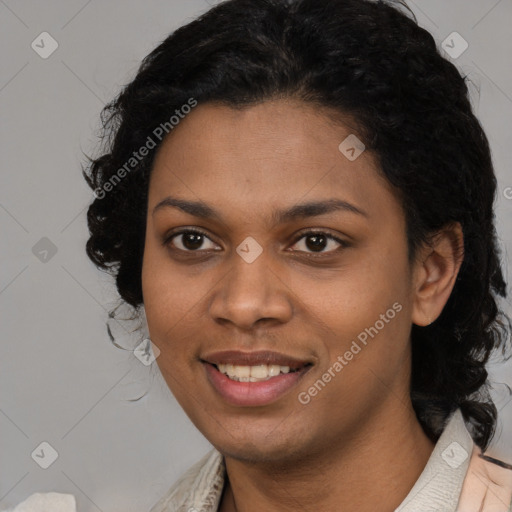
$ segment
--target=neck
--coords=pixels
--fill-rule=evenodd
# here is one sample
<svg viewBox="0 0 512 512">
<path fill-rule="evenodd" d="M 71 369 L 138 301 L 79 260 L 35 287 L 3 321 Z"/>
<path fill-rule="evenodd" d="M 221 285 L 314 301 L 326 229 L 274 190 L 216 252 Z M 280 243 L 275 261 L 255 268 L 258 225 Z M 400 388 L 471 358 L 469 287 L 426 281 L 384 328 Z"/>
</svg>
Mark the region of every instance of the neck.
<svg viewBox="0 0 512 512">
<path fill-rule="evenodd" d="M 313 455 L 308 453 L 291 464 L 250 463 L 225 456 L 227 479 L 220 510 L 224 512 L 251 512 L 255 511 L 282 512 L 302 510 L 321 510 L 328 512 L 343 510 L 357 510 L 361 512 L 392 512 L 401 504 L 422 472 L 435 445 L 426 435 L 418 422 L 411 405 L 408 409 L 400 404 L 385 416 L 379 414 L 359 427 L 356 433 L 350 436 L 350 443 L 343 435 L 339 446 L 330 445 L 328 450 Z"/>
</svg>

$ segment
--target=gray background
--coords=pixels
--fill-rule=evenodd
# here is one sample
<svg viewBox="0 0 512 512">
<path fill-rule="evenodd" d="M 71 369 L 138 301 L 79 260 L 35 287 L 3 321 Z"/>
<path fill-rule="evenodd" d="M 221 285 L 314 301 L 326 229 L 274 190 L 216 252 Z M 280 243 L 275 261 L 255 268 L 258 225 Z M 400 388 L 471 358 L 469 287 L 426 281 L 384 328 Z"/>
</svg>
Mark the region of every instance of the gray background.
<svg viewBox="0 0 512 512">
<path fill-rule="evenodd" d="M 0 379 L 0 509 L 12 507 L 37 490 L 75 494 L 79 511 L 147 511 L 176 478 L 210 447 L 175 402 L 157 368 L 145 366 L 129 351 L 112 346 L 105 331 L 106 311 L 116 303 L 112 282 L 94 268 L 83 251 L 87 235 L 85 211 L 93 196 L 81 178 L 82 151 L 90 155 L 95 148 L 100 109 L 133 77 L 141 59 L 174 29 L 205 11 L 213 1 L 197 0 L 107 1 L 91 0 L 45 1 L 0 0 L 0 76 L 1 142 L 0 223 L 2 231 L 0 282 L 1 340 Z M 417 0 L 409 2 L 422 26 L 431 31 L 440 45 L 455 30 L 470 44 L 467 50 L 454 60 L 463 73 L 471 77 L 472 103 L 490 139 L 499 183 L 497 218 L 507 275 L 510 276 L 512 245 L 512 140 L 510 119 L 512 112 L 512 32 L 512 0 Z M 490 449 L 512 458 L 512 404 L 496 387 L 505 432 Z M 47 469 L 42 469 L 30 455 L 45 440 L 58 452 L 58 459 Z M 52 55 L 43 60 L 30 46 L 46 30 L 60 45 Z M 512 364 L 490 366 L 495 380 L 512 382 Z M 124 347 L 134 347 L 134 340 L 118 330 L 125 342 Z M 461 42 L 447 40 L 458 51 Z"/>
</svg>

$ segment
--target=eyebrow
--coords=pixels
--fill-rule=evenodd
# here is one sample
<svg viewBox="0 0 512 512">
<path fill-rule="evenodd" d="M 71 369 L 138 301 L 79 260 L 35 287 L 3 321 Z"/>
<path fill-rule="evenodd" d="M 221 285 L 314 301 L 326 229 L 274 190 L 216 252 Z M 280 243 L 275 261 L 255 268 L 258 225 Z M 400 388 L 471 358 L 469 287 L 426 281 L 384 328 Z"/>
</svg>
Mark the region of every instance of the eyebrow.
<svg viewBox="0 0 512 512">
<path fill-rule="evenodd" d="M 274 211 L 271 218 L 278 224 L 288 222 L 294 219 L 318 216 L 337 211 L 342 211 L 368 217 L 368 215 L 365 211 L 346 201 L 338 199 L 327 199 L 327 200 L 307 202 L 295 205 L 287 209 Z M 169 196 L 158 203 L 154 208 L 152 213 L 153 215 L 160 210 L 165 208 L 172 207 L 177 208 L 193 216 L 209 219 L 214 219 L 222 221 L 221 215 L 212 207 L 202 202 L 187 200 Z"/>
</svg>

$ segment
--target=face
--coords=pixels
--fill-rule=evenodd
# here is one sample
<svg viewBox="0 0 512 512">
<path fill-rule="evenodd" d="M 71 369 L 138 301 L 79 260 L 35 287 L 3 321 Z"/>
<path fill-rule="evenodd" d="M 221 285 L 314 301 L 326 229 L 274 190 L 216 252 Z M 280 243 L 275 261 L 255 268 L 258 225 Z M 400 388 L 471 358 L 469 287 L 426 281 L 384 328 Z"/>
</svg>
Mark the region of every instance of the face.
<svg viewBox="0 0 512 512">
<path fill-rule="evenodd" d="M 378 173 L 376 161 L 369 151 L 364 151 L 355 159 L 337 147 L 353 132 L 349 124 L 335 123 L 318 108 L 291 100 L 276 100 L 238 110 L 211 104 L 198 105 L 165 139 L 156 157 L 150 181 L 142 280 L 144 303 L 151 339 L 161 352 L 156 361 L 170 389 L 194 424 L 221 453 L 242 460 L 283 460 L 332 449 L 363 433 L 365 426 L 403 406 L 409 386 L 411 309 L 413 281 L 408 260 L 404 213 L 394 191 Z"/>
</svg>

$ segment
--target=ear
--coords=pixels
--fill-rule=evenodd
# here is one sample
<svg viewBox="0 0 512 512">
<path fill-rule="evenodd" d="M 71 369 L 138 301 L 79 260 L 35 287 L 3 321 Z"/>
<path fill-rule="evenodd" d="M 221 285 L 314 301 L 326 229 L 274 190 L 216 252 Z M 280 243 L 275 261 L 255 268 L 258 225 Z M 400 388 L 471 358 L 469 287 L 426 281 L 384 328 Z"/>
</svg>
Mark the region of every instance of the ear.
<svg viewBox="0 0 512 512">
<path fill-rule="evenodd" d="M 463 231 L 459 222 L 449 224 L 438 232 L 434 234 L 429 244 L 425 244 L 418 252 L 413 271 L 413 295 L 413 301 L 412 322 L 417 325 L 424 326 L 431 324 L 441 313 L 452 292 L 458 273 L 464 257 L 464 246 Z"/>
</svg>

